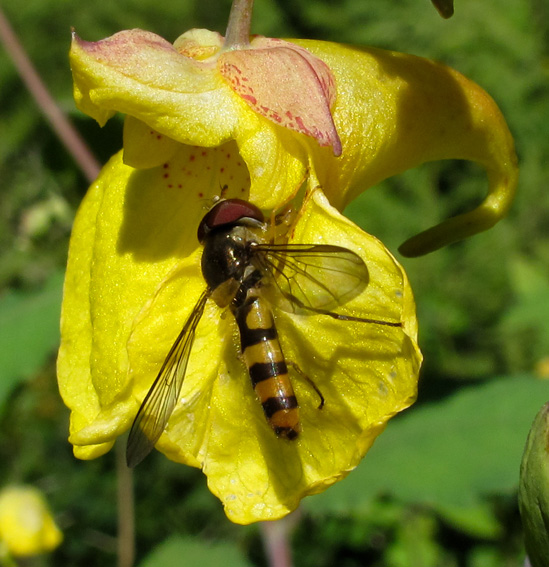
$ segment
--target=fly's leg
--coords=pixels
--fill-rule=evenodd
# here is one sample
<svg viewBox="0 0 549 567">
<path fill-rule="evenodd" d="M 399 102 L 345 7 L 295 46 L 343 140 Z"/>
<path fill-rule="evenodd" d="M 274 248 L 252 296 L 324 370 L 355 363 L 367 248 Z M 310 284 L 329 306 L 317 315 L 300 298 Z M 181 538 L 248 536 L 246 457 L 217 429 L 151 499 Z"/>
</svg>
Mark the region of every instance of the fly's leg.
<svg viewBox="0 0 549 567">
<path fill-rule="evenodd" d="M 286 360 L 287 366 L 291 366 L 299 375 L 302 378 L 307 381 L 317 394 L 320 400 L 320 403 L 317 409 L 322 409 L 325 403 L 325 399 L 320 390 L 309 376 L 304 373 L 300 367 L 296 363 L 292 361 Z"/>
<path fill-rule="evenodd" d="M 296 215 L 296 211 L 290 203 L 280 210 L 271 212 L 266 239 L 272 244 L 276 242 L 285 241 L 291 228 L 295 222 Z"/>
</svg>

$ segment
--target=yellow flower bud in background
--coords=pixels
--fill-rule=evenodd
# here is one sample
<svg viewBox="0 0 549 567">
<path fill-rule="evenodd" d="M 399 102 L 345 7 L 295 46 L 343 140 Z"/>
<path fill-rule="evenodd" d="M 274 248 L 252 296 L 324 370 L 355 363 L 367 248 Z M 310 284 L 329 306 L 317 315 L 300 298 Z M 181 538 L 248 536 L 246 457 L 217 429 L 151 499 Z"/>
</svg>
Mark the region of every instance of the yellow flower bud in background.
<svg viewBox="0 0 549 567">
<path fill-rule="evenodd" d="M 41 492 L 35 488 L 28 486 L 9 486 L 0 491 L 0 544 L 8 554 L 15 556 L 30 556 L 51 551 L 61 543 L 63 536 L 52 517 L 45 499 Z"/>
</svg>

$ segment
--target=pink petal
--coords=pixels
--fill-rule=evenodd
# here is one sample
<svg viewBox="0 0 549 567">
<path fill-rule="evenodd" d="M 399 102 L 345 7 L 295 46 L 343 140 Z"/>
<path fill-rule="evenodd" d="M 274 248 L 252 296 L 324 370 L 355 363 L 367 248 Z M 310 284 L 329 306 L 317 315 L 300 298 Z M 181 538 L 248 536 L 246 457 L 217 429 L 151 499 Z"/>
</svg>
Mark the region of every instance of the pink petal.
<svg viewBox="0 0 549 567">
<path fill-rule="evenodd" d="M 334 76 L 328 66 L 305 49 L 285 41 L 265 38 L 255 38 L 250 49 L 228 51 L 222 54 L 219 60 L 219 70 L 235 92 L 257 113 L 279 125 L 315 138 L 321 146 L 332 146 L 334 155 L 340 155 L 342 148 L 330 109 L 335 100 L 336 93 Z"/>
<path fill-rule="evenodd" d="M 95 42 L 84 41 L 73 33 L 73 41 L 90 59 L 90 64 L 95 63 L 104 65 L 104 73 L 114 72 L 120 75 L 104 77 L 114 88 L 119 77 L 128 77 L 144 85 L 175 92 L 200 92 L 211 88 L 212 65 L 202 61 L 196 61 L 179 53 L 170 42 L 153 33 L 135 29 L 119 32 L 108 38 Z M 208 83 L 207 87 L 202 87 L 205 79 Z"/>
</svg>

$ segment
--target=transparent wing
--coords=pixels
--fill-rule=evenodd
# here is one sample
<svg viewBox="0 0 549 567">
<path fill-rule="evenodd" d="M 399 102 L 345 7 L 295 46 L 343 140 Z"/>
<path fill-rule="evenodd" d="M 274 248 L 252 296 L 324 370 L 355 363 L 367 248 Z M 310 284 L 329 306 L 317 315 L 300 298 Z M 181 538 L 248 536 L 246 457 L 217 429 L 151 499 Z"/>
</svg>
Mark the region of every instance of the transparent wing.
<svg viewBox="0 0 549 567">
<path fill-rule="evenodd" d="M 258 244 L 254 249 L 254 262 L 266 276 L 262 283 L 262 291 L 269 301 L 284 311 L 294 313 L 305 313 L 313 311 L 327 311 L 347 302 L 361 293 L 367 285 L 369 280 L 368 270 L 363 260 L 355 253 L 345 248 L 331 245 L 287 244 Z"/>
<path fill-rule="evenodd" d="M 154 382 L 148 392 L 139 410 L 133 423 L 129 434 L 126 451 L 126 459 L 129 467 L 133 467 L 140 463 L 152 450 L 162 434 L 173 411 L 180 393 L 195 335 L 196 328 L 202 316 L 207 299 L 210 295 L 210 291 L 206 289 L 201 296 L 179 335 L 170 350 Z"/>
</svg>

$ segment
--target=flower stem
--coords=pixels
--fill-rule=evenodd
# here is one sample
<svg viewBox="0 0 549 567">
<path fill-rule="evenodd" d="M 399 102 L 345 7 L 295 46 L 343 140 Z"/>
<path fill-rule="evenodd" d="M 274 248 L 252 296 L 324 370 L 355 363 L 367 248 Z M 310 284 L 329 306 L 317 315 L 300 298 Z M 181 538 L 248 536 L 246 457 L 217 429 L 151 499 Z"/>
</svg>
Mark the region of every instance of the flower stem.
<svg viewBox="0 0 549 567">
<path fill-rule="evenodd" d="M 119 441 L 115 446 L 115 452 L 117 479 L 117 497 L 118 519 L 118 548 L 117 552 L 118 558 L 118 567 L 133 567 L 135 555 L 135 520 L 133 482 L 133 471 L 126 466 L 125 445 Z"/>
<path fill-rule="evenodd" d="M 49 92 L 26 53 L 17 36 L 5 15 L 0 8 L 0 42 L 4 43 L 5 47 L 22 79 L 40 109 L 50 123 L 55 133 L 78 165 L 90 183 L 96 178 L 100 169 L 100 165 L 74 127 L 61 110 Z"/>
<path fill-rule="evenodd" d="M 292 567 L 293 564 L 290 541 L 290 536 L 299 518 L 299 514 L 295 513 L 276 521 L 268 521 L 260 523 L 260 530 L 266 554 L 269 567 Z"/>
<path fill-rule="evenodd" d="M 249 45 L 250 32 L 251 28 L 251 22 L 254 0 L 233 0 L 226 32 L 224 45 L 225 49 L 234 49 L 244 47 Z"/>
</svg>

